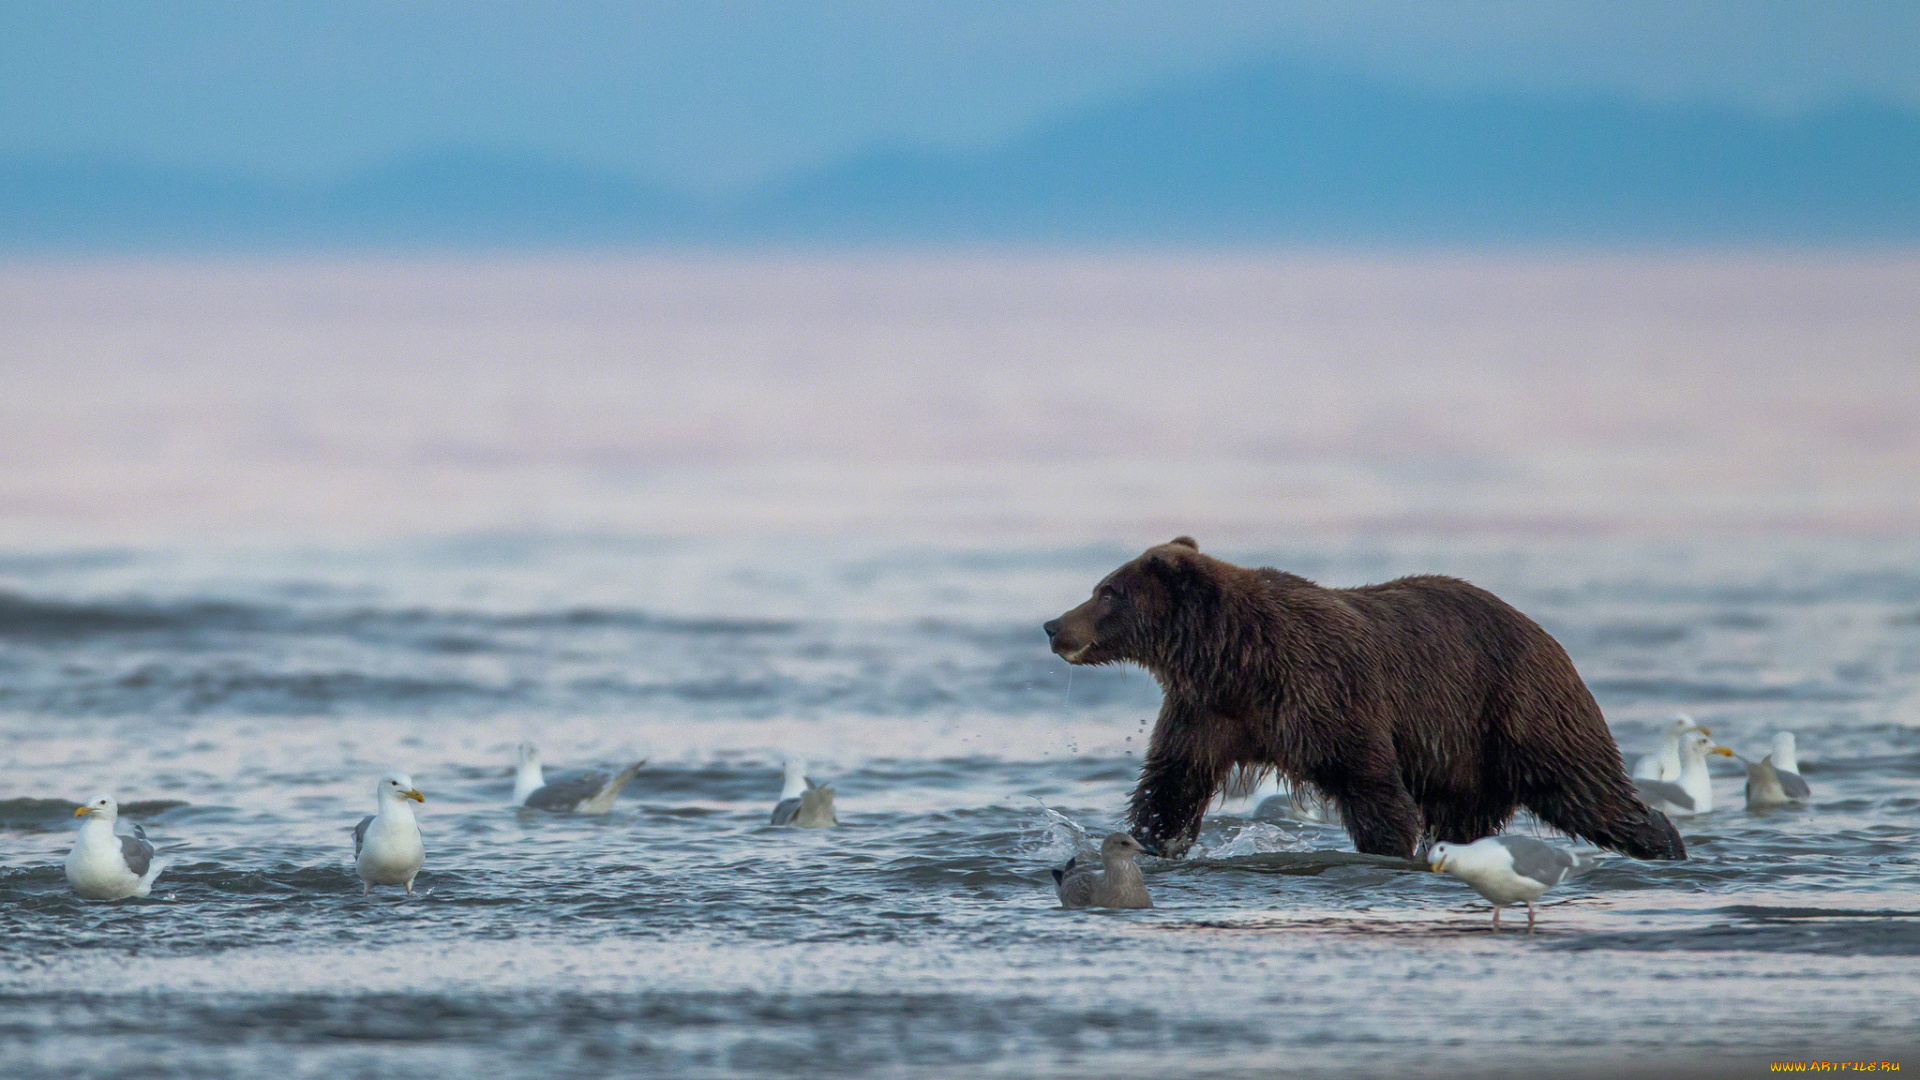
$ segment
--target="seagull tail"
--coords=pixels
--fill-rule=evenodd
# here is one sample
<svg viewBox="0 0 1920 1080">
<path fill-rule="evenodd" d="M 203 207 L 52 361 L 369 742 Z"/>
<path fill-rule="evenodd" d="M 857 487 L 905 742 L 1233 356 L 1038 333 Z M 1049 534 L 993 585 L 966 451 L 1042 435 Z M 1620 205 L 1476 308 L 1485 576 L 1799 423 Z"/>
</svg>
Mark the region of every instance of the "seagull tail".
<svg viewBox="0 0 1920 1080">
<path fill-rule="evenodd" d="M 1572 878 L 1586 873 L 1598 867 L 1605 853 L 1604 849 L 1593 847 L 1577 847 L 1568 851 L 1574 861 L 1565 874 L 1565 878 Z"/>
<path fill-rule="evenodd" d="M 611 780 L 607 790 L 613 795 L 617 795 L 622 788 L 636 775 L 641 768 L 647 764 L 647 759 L 641 759 L 621 771 Z"/>
</svg>

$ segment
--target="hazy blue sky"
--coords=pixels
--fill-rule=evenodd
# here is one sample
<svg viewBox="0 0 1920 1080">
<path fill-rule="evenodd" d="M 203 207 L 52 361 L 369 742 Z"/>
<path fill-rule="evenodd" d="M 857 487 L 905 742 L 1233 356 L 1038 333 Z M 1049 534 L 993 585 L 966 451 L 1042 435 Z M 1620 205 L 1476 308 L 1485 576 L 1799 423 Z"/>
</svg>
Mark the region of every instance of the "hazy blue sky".
<svg viewBox="0 0 1920 1080">
<path fill-rule="evenodd" d="M 817 167 L 877 142 L 966 150 L 1010 139 L 1040 123 L 1120 94 L 1218 75 L 1244 64 L 1279 58 L 1426 90 L 1554 90 L 1792 111 L 1860 96 L 1920 109 L 1920 4 L 1912 0 L 1724 3 L 1636 0 L 1383 3 L 873 2 L 818 0 L 802 3 L 434 3 L 405 0 L 313 0 L 270 3 L 32 2 L 0 5 L 0 158 L 90 158 L 249 172 L 268 178 L 326 181 L 419 149 L 455 147 L 537 154 L 700 186 L 742 186 Z"/>
</svg>

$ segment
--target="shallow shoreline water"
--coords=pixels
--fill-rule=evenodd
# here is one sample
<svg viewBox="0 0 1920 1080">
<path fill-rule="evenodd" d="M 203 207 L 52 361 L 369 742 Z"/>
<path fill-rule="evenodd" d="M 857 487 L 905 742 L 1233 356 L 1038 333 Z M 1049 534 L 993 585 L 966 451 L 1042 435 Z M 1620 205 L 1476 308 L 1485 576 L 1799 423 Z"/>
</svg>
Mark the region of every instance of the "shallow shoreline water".
<svg viewBox="0 0 1920 1080">
<path fill-rule="evenodd" d="M 1540 1074 L 1753 1074 L 1773 1060 L 1900 1060 L 1920 1002 L 1920 546 L 1897 541 L 1583 542 L 1348 540 L 1216 553 L 1345 585 L 1425 571 L 1467 576 L 1535 616 L 1567 646 L 1631 757 L 1684 708 L 1736 749 L 1759 753 L 1778 727 L 1798 732 L 1813 805 L 1749 815 L 1733 769 L 1715 774 L 1720 809 L 1680 825 L 1694 857 L 1681 865 L 1614 860 L 1550 894 L 1536 935 L 1488 933 L 1488 907 L 1455 879 L 1357 858 L 1337 827 L 1253 820 L 1251 801 L 1216 807 L 1194 859 L 1145 863 L 1157 907 L 1127 914 L 1059 911 L 1047 872 L 1112 825 L 1123 806 L 1159 693 L 1138 670 L 1067 670 L 1037 629 L 1131 552 L 1115 547 L 947 547 L 875 541 L 704 542 L 603 537 L 492 537 L 330 549 L 14 551 L 0 565 L 0 1073 L 23 1076 L 480 1074 L 497 1075 L 1183 1076 Z M 149 900 L 97 905 L 72 898 L 58 864 L 72 838 L 71 803 L 103 788 L 114 791 L 172 862 Z M 421 896 L 359 895 L 348 834 L 387 766 L 406 767 L 427 795 Z M 650 761 L 603 819 L 510 811 L 512 745 L 525 737 L 558 766 Z M 811 831 L 768 826 L 782 754 L 803 755 L 837 790 L 842 829 Z"/>
</svg>

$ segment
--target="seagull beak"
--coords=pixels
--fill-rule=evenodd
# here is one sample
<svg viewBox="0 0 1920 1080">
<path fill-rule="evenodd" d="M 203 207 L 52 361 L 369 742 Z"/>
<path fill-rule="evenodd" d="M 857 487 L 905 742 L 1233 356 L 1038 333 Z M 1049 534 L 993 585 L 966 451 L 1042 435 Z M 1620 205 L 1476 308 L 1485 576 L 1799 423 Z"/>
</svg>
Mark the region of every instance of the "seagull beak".
<svg viewBox="0 0 1920 1080">
<path fill-rule="evenodd" d="M 75 808 L 74 816 L 79 817 L 88 815 L 93 812 L 91 808 L 84 805 Z"/>
<path fill-rule="evenodd" d="M 1140 843 L 1141 850 L 1146 854 L 1157 857 L 1161 856 L 1161 850 L 1158 845 L 1144 841 Z"/>
<path fill-rule="evenodd" d="M 1714 754 L 1731 757 L 1735 757 L 1739 756 L 1730 748 L 1725 746 L 1714 746 L 1710 752 Z"/>
<path fill-rule="evenodd" d="M 1704 726 L 1697 726 L 1697 730 L 1704 734 L 1711 735 L 1712 733 L 1710 729 Z"/>
<path fill-rule="evenodd" d="M 1446 860 L 1443 856 L 1442 858 L 1435 860 L 1430 863 L 1430 868 L 1432 872 L 1442 872 L 1445 870 Z"/>
<path fill-rule="evenodd" d="M 402 794 L 403 796 L 414 801 L 424 803 L 425 799 L 423 794 L 417 789 L 410 788 Z"/>
</svg>

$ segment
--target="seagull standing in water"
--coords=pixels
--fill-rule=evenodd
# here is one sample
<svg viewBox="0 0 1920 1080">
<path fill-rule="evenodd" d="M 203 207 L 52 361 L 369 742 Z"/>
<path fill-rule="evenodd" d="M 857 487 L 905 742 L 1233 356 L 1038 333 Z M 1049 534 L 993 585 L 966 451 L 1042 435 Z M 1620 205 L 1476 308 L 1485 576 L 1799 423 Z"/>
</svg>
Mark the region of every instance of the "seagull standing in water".
<svg viewBox="0 0 1920 1080">
<path fill-rule="evenodd" d="M 1695 731 L 1710 735 L 1710 730 L 1697 724 L 1686 713 L 1676 713 L 1672 726 L 1654 753 L 1644 755 L 1635 763 L 1631 778 L 1672 782 L 1678 781 L 1682 771 L 1681 748 L 1682 739 L 1690 732 Z"/>
<path fill-rule="evenodd" d="M 1706 758 L 1710 753 L 1731 757 L 1736 756 L 1730 748 L 1715 745 L 1704 731 L 1694 730 L 1684 734 L 1680 741 L 1681 772 L 1677 782 L 1639 779 L 1633 781 L 1636 792 L 1647 806 L 1673 816 L 1689 816 L 1711 812 L 1713 804 L 1711 778 L 1706 765 Z"/>
<path fill-rule="evenodd" d="M 363 818 L 353 830 L 356 865 L 363 884 L 363 896 L 375 885 L 404 885 L 408 894 L 412 896 L 414 879 L 424 864 L 424 849 L 419 828 L 409 801 L 424 803 L 424 796 L 405 773 L 393 772 L 382 777 L 376 784 L 377 814 Z"/>
<path fill-rule="evenodd" d="M 834 802 L 834 788 L 830 785 L 820 786 L 805 775 L 807 765 L 803 759 L 788 759 L 783 766 L 783 790 L 770 818 L 773 825 L 792 825 L 802 827 L 832 827 L 838 825 Z"/>
<path fill-rule="evenodd" d="M 164 867 L 154 859 L 155 850 L 140 826 L 136 825 L 132 836 L 120 836 L 114 830 L 119 806 L 111 795 L 102 794 L 76 809 L 75 816 L 88 818 L 80 827 L 76 841 L 65 862 L 66 875 L 76 894 L 86 899 L 111 900 L 148 896 L 152 883 Z"/>
<path fill-rule="evenodd" d="M 1450 873 L 1466 882 L 1494 905 L 1493 929 L 1497 931 L 1502 908 L 1516 902 L 1525 902 L 1528 914 L 1528 932 L 1533 933 L 1535 924 L 1534 900 L 1562 881 L 1594 866 L 1592 853 L 1571 851 L 1529 837 L 1504 835 L 1483 838 L 1470 844 L 1435 843 L 1428 853 L 1432 871 Z"/>
<path fill-rule="evenodd" d="M 1052 871 L 1061 905 L 1067 909 L 1100 908 L 1149 908 L 1153 906 L 1141 872 L 1135 860 L 1139 854 L 1158 854 L 1126 832 L 1115 832 L 1105 838 L 1101 847 L 1101 869 L 1080 863 L 1077 857 L 1070 859 L 1065 867 Z"/>
<path fill-rule="evenodd" d="M 646 763 L 644 759 L 614 774 L 596 770 L 558 776 L 550 782 L 546 779 L 537 747 L 528 741 L 518 746 L 518 763 L 513 802 L 514 806 L 560 813 L 609 814 L 620 791 Z"/>
<path fill-rule="evenodd" d="M 1748 778 L 1745 792 L 1747 808 L 1751 810 L 1772 808 L 1807 801 L 1812 793 L 1797 767 L 1797 750 L 1793 733 L 1783 731 L 1775 735 L 1772 752 L 1757 762 L 1747 762 Z"/>
</svg>

